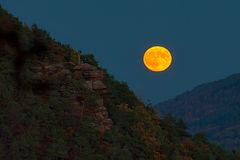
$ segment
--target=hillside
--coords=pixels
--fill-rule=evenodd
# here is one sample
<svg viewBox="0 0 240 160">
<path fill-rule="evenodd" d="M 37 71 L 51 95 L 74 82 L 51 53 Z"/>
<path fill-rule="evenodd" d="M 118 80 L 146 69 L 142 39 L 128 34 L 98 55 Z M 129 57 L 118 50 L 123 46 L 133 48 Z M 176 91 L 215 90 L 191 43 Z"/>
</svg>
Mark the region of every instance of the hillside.
<svg viewBox="0 0 240 160">
<path fill-rule="evenodd" d="M 40 29 L 35 25 L 29 27 L 23 24 L 16 18 L 0 7 L 0 159 L 15 160 L 116 160 L 212 160 L 235 160 L 239 159 L 240 154 L 225 151 L 220 147 L 209 142 L 203 134 L 197 134 L 192 137 L 187 133 L 185 124 L 181 121 L 169 115 L 161 119 L 150 107 L 143 104 L 128 87 L 126 83 L 117 81 L 103 69 L 99 65 L 92 55 L 79 54 L 76 50 L 67 45 L 58 42 L 45 31 Z"/>
<path fill-rule="evenodd" d="M 195 133 L 201 131 L 205 133 L 211 141 L 215 142 L 229 149 L 236 149 L 240 148 L 240 83 L 240 74 L 235 74 L 225 79 L 201 85 L 195 88 L 191 91 L 185 93 L 178 96 L 174 99 L 161 103 L 156 106 L 156 110 L 159 111 L 160 115 L 163 115 L 167 113 L 171 113 L 177 117 L 183 119 L 187 124 L 191 133 Z"/>
</svg>

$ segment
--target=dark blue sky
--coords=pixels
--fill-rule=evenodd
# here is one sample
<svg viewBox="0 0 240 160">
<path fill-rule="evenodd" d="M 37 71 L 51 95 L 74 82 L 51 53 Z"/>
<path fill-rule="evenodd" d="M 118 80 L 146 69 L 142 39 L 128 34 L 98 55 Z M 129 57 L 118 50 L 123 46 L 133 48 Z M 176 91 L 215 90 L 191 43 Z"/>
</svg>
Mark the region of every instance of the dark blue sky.
<svg viewBox="0 0 240 160">
<path fill-rule="evenodd" d="M 30 25 L 35 23 L 47 31 L 54 37 L 61 42 L 70 44 L 75 49 L 81 50 L 85 53 L 93 53 L 96 57 L 102 67 L 106 68 L 115 78 L 122 81 L 126 81 L 139 97 L 145 101 L 148 99 L 155 103 L 174 97 L 180 93 L 191 89 L 198 84 L 223 78 L 231 74 L 240 72 L 240 0 L 203 0 L 199 1 L 187 0 L 121 0 L 117 1 L 109 0 L 6 0 L 0 0 L 2 6 L 16 16 L 22 21 Z M 149 71 L 143 66 L 142 57 L 145 50 L 152 45 L 162 45 L 168 48 L 173 54 L 173 65 L 166 72 L 160 73 L 154 73 Z"/>
</svg>

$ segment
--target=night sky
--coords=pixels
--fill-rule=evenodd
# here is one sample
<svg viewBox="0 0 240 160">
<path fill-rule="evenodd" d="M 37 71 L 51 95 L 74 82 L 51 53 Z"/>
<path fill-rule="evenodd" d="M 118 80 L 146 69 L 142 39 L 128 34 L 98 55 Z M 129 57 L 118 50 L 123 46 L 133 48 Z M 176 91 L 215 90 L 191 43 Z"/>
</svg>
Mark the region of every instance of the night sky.
<svg viewBox="0 0 240 160">
<path fill-rule="evenodd" d="M 75 49 L 80 50 L 84 53 L 93 53 L 102 67 L 107 69 L 116 79 L 127 82 L 131 89 L 135 91 L 136 95 L 145 101 L 148 99 L 155 103 L 175 97 L 178 94 L 191 89 L 199 84 L 220 79 L 240 71 L 240 0 L 203 0 L 199 1 L 187 0 L 98 0 L 0 0 L 0 4 L 6 9 L 22 21 L 30 25 L 35 24 L 46 30 L 55 38 L 63 43 L 68 43 Z M 166 47 L 171 51 L 173 58 L 173 65 L 165 72 L 157 73 L 151 72 L 145 68 L 142 61 L 142 57 L 146 49 L 154 45 L 161 45 Z"/>
</svg>

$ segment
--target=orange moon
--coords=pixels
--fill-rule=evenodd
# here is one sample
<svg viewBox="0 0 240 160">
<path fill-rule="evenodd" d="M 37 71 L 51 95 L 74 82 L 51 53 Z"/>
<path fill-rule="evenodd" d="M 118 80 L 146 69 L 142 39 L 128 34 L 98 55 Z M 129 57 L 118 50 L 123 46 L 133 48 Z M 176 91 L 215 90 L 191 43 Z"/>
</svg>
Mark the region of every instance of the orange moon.
<svg viewBox="0 0 240 160">
<path fill-rule="evenodd" d="M 144 53 L 143 60 L 143 61 L 146 67 L 150 70 L 154 72 L 160 72 L 166 70 L 170 66 L 172 62 L 172 58 L 171 54 L 169 50 L 161 46 L 155 46 L 150 48 Z"/>
</svg>

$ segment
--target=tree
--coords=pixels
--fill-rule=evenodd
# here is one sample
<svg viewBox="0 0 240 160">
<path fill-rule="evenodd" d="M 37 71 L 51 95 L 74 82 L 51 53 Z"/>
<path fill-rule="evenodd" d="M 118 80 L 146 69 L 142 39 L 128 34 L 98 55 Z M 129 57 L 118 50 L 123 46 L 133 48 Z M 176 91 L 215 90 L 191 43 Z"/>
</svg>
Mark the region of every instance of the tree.
<svg viewBox="0 0 240 160">
<path fill-rule="evenodd" d="M 96 67 L 99 68 L 99 64 L 98 63 L 95 59 L 95 56 L 92 54 L 85 54 L 80 56 L 82 57 L 81 58 L 84 63 L 87 63 Z"/>
<path fill-rule="evenodd" d="M 208 142 L 207 138 L 203 132 L 198 132 L 200 133 L 196 133 L 193 138 L 194 141 L 198 143 L 202 143 L 207 144 Z"/>
</svg>

